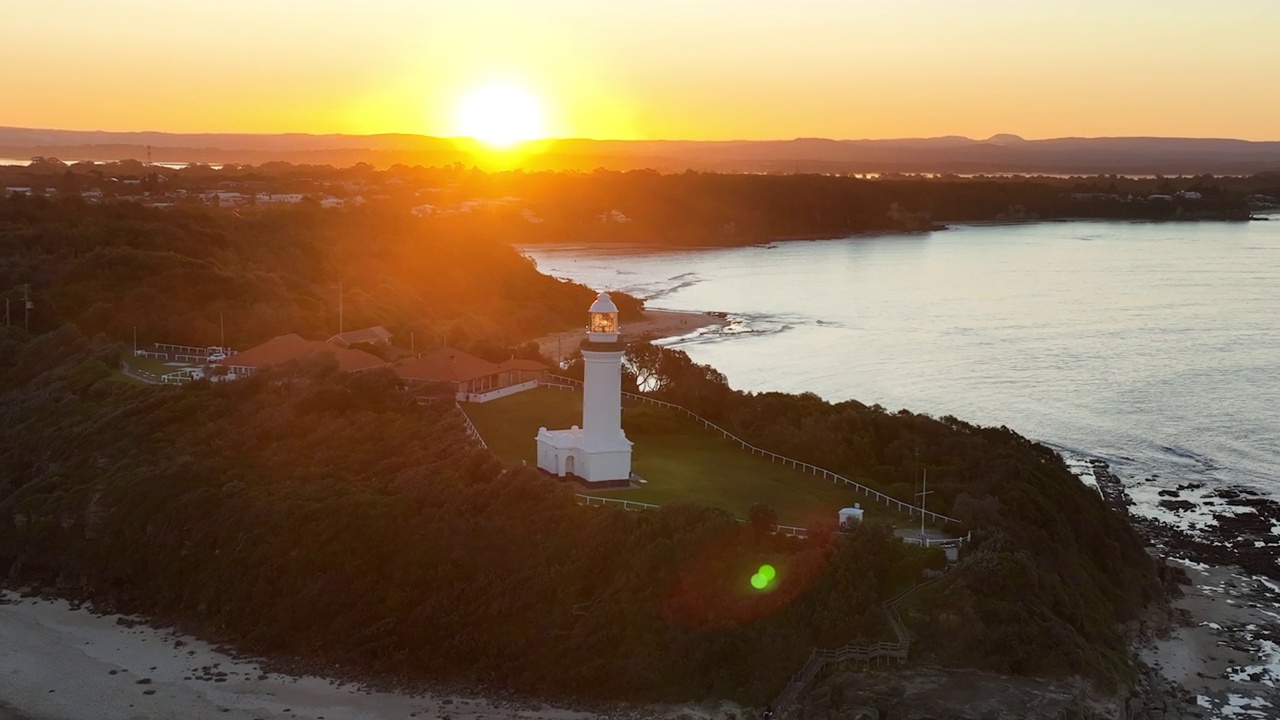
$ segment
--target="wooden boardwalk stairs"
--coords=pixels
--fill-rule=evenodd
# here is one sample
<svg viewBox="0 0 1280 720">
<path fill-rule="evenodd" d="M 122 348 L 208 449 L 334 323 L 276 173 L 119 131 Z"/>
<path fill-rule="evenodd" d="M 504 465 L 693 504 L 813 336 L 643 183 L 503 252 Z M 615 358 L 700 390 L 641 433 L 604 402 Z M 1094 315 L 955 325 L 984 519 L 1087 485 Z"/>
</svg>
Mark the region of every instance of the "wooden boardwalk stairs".
<svg viewBox="0 0 1280 720">
<path fill-rule="evenodd" d="M 850 644 L 834 649 L 815 648 L 804 665 L 795 674 L 777 697 L 772 705 L 776 718 L 784 718 L 809 687 L 825 669 L 843 663 L 869 663 L 881 659 L 899 663 L 908 661 L 910 649 L 910 637 L 897 611 L 898 604 L 913 592 L 938 580 L 941 575 L 914 585 L 882 604 L 882 608 L 896 637 L 896 642 L 882 642 L 863 644 Z"/>
</svg>

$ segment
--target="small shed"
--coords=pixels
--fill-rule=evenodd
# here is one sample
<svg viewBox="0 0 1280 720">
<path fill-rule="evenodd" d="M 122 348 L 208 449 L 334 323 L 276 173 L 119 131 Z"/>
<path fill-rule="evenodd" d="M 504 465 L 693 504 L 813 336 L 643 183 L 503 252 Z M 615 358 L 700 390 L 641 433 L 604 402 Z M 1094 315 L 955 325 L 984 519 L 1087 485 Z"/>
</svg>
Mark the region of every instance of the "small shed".
<svg viewBox="0 0 1280 720">
<path fill-rule="evenodd" d="M 860 508 L 860 503 L 855 503 L 855 506 L 851 508 L 844 508 L 839 511 L 839 524 L 842 526 L 852 525 L 856 523 L 861 523 L 863 519 L 864 510 Z"/>
</svg>

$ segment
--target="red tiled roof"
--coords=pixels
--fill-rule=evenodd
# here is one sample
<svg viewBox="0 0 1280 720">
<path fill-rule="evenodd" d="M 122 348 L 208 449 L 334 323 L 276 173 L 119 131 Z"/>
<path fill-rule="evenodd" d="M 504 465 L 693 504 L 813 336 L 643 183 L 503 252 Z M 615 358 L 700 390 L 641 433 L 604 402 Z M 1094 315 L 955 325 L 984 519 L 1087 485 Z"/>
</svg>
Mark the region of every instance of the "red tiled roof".
<svg viewBox="0 0 1280 720">
<path fill-rule="evenodd" d="M 372 327 L 349 331 L 331 337 L 327 342 L 344 347 L 359 343 L 367 343 L 388 342 L 393 335 L 381 325 Z"/>
<path fill-rule="evenodd" d="M 340 348 L 323 342 L 306 340 L 295 334 L 289 334 L 276 337 L 252 348 L 215 362 L 214 364 L 230 367 L 248 367 L 259 368 L 304 358 L 319 353 L 326 353 L 335 357 L 341 370 L 348 372 L 360 371 L 386 365 L 384 360 L 363 351 Z"/>
<path fill-rule="evenodd" d="M 340 348 L 328 349 L 334 347 L 326 343 L 314 342 L 318 346 L 326 346 L 323 350 L 336 356 L 340 370 L 347 372 L 355 372 L 388 365 L 387 362 L 376 356 L 361 350 Z"/>
<path fill-rule="evenodd" d="M 483 359 L 452 348 L 442 348 L 424 354 L 420 357 L 403 360 L 396 364 L 395 373 L 405 380 L 427 381 L 464 382 L 486 376 L 498 374 L 503 371 L 502 367 Z"/>
<path fill-rule="evenodd" d="M 498 366 L 504 370 L 512 370 L 536 372 L 545 371 L 551 368 L 539 362 L 533 360 L 512 358 L 504 361 Z"/>
</svg>

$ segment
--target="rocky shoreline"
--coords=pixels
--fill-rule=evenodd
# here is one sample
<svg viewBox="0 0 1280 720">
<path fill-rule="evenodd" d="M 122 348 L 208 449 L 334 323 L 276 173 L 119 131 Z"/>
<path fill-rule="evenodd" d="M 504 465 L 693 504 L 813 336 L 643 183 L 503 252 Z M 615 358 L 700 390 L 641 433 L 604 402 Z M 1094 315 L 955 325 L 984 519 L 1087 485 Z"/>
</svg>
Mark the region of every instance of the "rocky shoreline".
<svg viewBox="0 0 1280 720">
<path fill-rule="evenodd" d="M 1162 564 L 1161 573 L 1171 597 L 1167 613 L 1153 613 L 1134 633 L 1139 679 L 1124 718 L 1135 720 L 1223 717 L 1240 718 L 1274 718 L 1280 716 L 1280 581 L 1276 550 L 1280 535 L 1280 504 L 1248 488 L 1207 488 L 1197 482 L 1158 490 L 1158 508 L 1180 524 L 1135 511 L 1137 504 L 1126 486 L 1105 461 L 1095 459 L 1090 461 L 1099 492 L 1114 509 L 1123 513 L 1152 546 Z M 1212 519 L 1187 520 L 1185 514 L 1207 512 Z M 1145 478 L 1138 483 L 1153 483 L 1156 478 Z"/>
<path fill-rule="evenodd" d="M 1180 558 L 1210 565 L 1237 566 L 1249 574 L 1264 576 L 1280 583 L 1280 565 L 1277 561 L 1277 548 L 1280 544 L 1280 503 L 1251 489 L 1238 487 L 1206 488 L 1203 483 L 1188 483 L 1157 491 L 1161 509 L 1175 516 L 1209 508 L 1220 508 L 1224 511 L 1210 511 L 1215 522 L 1193 523 L 1199 531 L 1193 534 L 1160 519 L 1132 512 L 1135 502 L 1122 482 L 1105 461 L 1095 459 L 1090 462 L 1101 493 L 1110 505 L 1127 516 L 1136 529 L 1165 556 Z M 1154 476 L 1143 481 L 1155 481 Z"/>
<path fill-rule="evenodd" d="M 1104 460 L 1088 459 L 1083 481 L 1091 479 L 1108 505 L 1125 515 L 1150 544 L 1166 591 L 1166 602 L 1154 604 L 1145 618 L 1129 627 L 1137 677 L 1128 695 L 1101 694 L 1081 679 L 1049 680 L 916 665 L 887 671 L 841 672 L 818 685 L 805 699 L 800 716 L 806 720 L 839 720 L 845 718 L 924 720 L 1206 720 L 1212 718 L 1280 718 L 1280 569 L 1276 553 L 1280 538 L 1280 504 L 1246 488 L 1208 488 L 1195 484 L 1160 490 L 1154 477 L 1126 485 Z M 1136 487 L 1159 497 L 1154 510 L 1135 500 L 1129 490 Z"/>
</svg>

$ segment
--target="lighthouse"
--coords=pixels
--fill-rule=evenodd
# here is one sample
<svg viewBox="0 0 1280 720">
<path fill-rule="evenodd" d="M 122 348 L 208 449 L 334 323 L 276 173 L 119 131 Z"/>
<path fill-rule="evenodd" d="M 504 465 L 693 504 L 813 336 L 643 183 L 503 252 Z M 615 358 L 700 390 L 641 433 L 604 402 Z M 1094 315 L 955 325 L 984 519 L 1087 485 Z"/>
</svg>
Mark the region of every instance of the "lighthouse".
<svg viewBox="0 0 1280 720">
<path fill-rule="evenodd" d="M 581 347 L 584 363 L 584 380 L 582 425 L 563 430 L 540 429 L 536 437 L 539 468 L 558 477 L 570 477 L 594 486 L 626 485 L 630 482 L 632 444 L 626 437 L 621 425 L 621 364 L 625 348 L 619 340 L 618 309 L 607 293 L 600 293 L 589 309 L 586 338 Z"/>
</svg>

